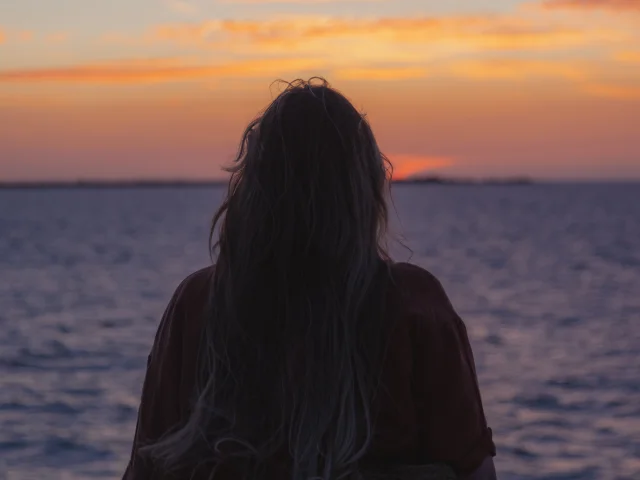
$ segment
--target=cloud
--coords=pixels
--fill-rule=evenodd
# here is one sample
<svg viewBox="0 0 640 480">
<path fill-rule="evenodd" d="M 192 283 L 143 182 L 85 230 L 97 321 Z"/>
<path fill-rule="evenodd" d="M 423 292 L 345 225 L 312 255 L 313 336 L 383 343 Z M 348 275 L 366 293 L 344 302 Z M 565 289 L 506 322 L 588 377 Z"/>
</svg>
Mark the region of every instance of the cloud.
<svg viewBox="0 0 640 480">
<path fill-rule="evenodd" d="M 346 3 L 380 3 L 390 1 L 388 0 L 217 0 L 217 3 L 224 4 L 299 4 L 303 5 L 312 4 Z"/>
<path fill-rule="evenodd" d="M 596 83 L 592 84 L 588 84 L 583 87 L 583 91 L 591 95 L 616 99 L 629 100 L 640 100 L 640 86 L 636 85 L 623 85 L 613 84 Z"/>
<path fill-rule="evenodd" d="M 427 69 L 422 67 L 364 67 L 362 68 L 338 68 L 333 70 L 333 74 L 336 78 L 344 80 L 402 80 L 427 77 L 428 73 Z"/>
<path fill-rule="evenodd" d="M 447 157 L 443 157 L 408 154 L 386 154 L 393 166 L 393 179 L 403 179 L 432 170 L 450 166 L 454 164 L 454 159 Z"/>
<path fill-rule="evenodd" d="M 590 45 L 599 50 L 629 45 L 634 33 L 624 29 L 608 30 L 602 25 L 561 24 L 550 14 L 522 16 L 488 14 L 409 17 L 369 17 L 357 18 L 313 15 L 272 17 L 259 20 L 227 19 L 192 22 L 185 21 L 156 25 L 134 36 L 115 33 L 101 36 L 102 43 L 117 43 L 120 48 L 162 51 L 182 46 L 186 54 L 195 52 L 208 58 L 244 58 L 255 59 L 225 63 L 199 63 L 187 60 L 165 59 L 151 65 L 148 61 L 85 64 L 59 68 L 0 71 L 0 82 L 17 81 L 33 82 L 37 81 L 123 83 L 175 82 L 245 75 L 249 78 L 269 78 L 298 74 L 301 69 L 313 74 L 330 74 L 342 80 L 404 80 L 431 77 L 519 80 L 531 78 L 568 80 L 578 82 L 593 80 L 604 71 L 604 63 L 595 59 L 588 61 L 583 54 Z M 622 61 L 632 61 L 632 53 L 621 54 L 617 68 L 623 70 Z M 574 49 L 578 49 L 580 56 L 574 56 Z"/>
<path fill-rule="evenodd" d="M 285 73 L 298 72 L 302 70 L 315 70 L 323 65 L 314 59 L 299 59 L 285 58 L 283 59 L 265 59 L 241 61 L 215 65 L 190 65 L 176 59 L 146 59 L 88 65 L 82 65 L 54 68 L 0 71 L 0 83 L 17 82 L 48 82 L 100 84 L 179 82 L 226 77 L 234 77 L 271 78 Z"/>
<path fill-rule="evenodd" d="M 106 32 L 98 35 L 98 42 L 102 44 L 115 44 L 120 45 L 125 44 L 129 44 L 133 46 L 141 42 L 133 39 L 129 36 L 120 32 Z"/>
<path fill-rule="evenodd" d="M 614 55 L 615 60 L 625 63 L 640 63 L 640 51 L 623 51 L 625 52 L 620 52 Z"/>
<path fill-rule="evenodd" d="M 241 77 L 246 78 L 273 78 L 287 75 L 316 74 L 328 74 L 340 80 L 393 81 L 422 78 L 430 76 L 452 76 L 461 78 L 519 80 L 530 78 L 559 78 L 579 81 L 588 80 L 587 69 L 558 62 L 531 61 L 511 59 L 499 59 L 445 63 L 431 68 L 416 66 L 358 66 L 348 67 L 336 66 L 322 60 L 305 58 L 287 58 L 257 59 L 215 64 L 198 64 L 175 58 L 137 59 L 124 61 L 39 69 L 0 70 L 0 83 L 18 82 L 23 83 L 47 82 L 97 84 L 131 84 L 181 82 Z"/>
<path fill-rule="evenodd" d="M 145 37 L 148 42 L 158 42 L 169 41 L 184 44 L 207 46 L 231 46 L 269 50 L 286 50 L 336 47 L 348 52 L 356 43 L 361 50 L 372 50 L 372 41 L 383 47 L 403 48 L 408 45 L 423 48 L 425 52 L 435 52 L 439 50 L 447 54 L 483 50 L 557 50 L 620 37 L 617 33 L 558 27 L 518 18 L 494 16 L 410 17 L 395 17 L 367 19 L 354 19 L 313 16 L 273 19 L 260 21 L 244 20 L 215 20 L 198 23 L 167 24 L 156 26 Z"/>
<path fill-rule="evenodd" d="M 35 32 L 28 30 L 23 30 L 15 31 L 8 32 L 0 28 L 0 44 L 10 41 L 10 42 L 27 43 L 33 41 L 36 36 Z"/>
<path fill-rule="evenodd" d="M 586 68 L 564 62 L 523 60 L 515 59 L 492 59 L 487 60 L 456 62 L 449 65 L 447 70 L 455 75 L 468 78 L 487 79 L 504 79 L 511 80 L 546 77 L 562 78 L 572 80 L 582 80 L 588 78 L 589 74 Z"/>
<path fill-rule="evenodd" d="M 71 35 L 67 32 L 58 32 L 47 35 L 45 38 L 46 42 L 50 43 L 59 44 L 65 43 L 69 40 L 70 36 Z"/>
<path fill-rule="evenodd" d="M 617 11 L 640 11 L 640 1 L 636 0 L 544 0 L 543 6 L 550 9 L 603 9 Z"/>
<path fill-rule="evenodd" d="M 16 37 L 18 41 L 25 43 L 29 42 L 34 39 L 34 34 L 32 31 L 28 31 L 24 30 L 26 31 L 21 31 L 17 32 Z"/>
<path fill-rule="evenodd" d="M 174 12 L 184 15 L 191 15 L 197 13 L 198 9 L 195 5 L 187 1 L 183 0 L 166 0 L 166 4 L 169 9 Z"/>
</svg>

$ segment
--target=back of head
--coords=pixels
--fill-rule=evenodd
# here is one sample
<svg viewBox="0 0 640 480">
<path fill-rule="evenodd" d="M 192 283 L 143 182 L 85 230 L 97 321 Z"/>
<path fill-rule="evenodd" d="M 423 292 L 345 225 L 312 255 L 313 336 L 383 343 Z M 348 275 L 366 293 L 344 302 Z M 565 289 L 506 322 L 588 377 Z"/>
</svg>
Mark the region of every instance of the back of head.
<svg viewBox="0 0 640 480">
<path fill-rule="evenodd" d="M 233 262 L 248 260 L 242 245 L 236 242 L 243 238 L 249 243 L 255 239 L 246 237 L 249 232 L 270 242 L 258 246 L 265 255 L 277 259 L 282 268 L 288 269 L 314 258 L 322 265 L 344 262 L 346 256 L 376 253 L 379 235 L 386 221 L 384 190 L 386 176 L 385 161 L 379 152 L 369 125 L 347 99 L 324 83 L 319 85 L 300 81 L 292 84 L 268 107 L 262 116 L 250 124 L 245 133 L 237 165 L 233 170 L 230 193 L 219 215 L 226 214 L 220 239 L 221 255 L 228 254 Z M 227 239 L 233 240 L 233 244 L 224 244 Z"/>
<path fill-rule="evenodd" d="M 227 197 L 215 217 L 211 235 L 218 253 L 212 296 L 199 357 L 199 381 L 194 393 L 194 406 L 188 424 L 148 450 L 168 469 L 201 465 L 230 467 L 238 478 L 264 478 L 273 455 L 290 453 L 293 480 L 352 478 L 358 477 L 358 463 L 371 443 L 371 405 L 379 377 L 384 333 L 381 305 L 386 255 L 380 243 L 386 226 L 386 161 L 379 151 L 368 123 L 346 98 L 323 82 L 312 81 L 293 81 L 246 130 L 232 173 Z"/>
</svg>

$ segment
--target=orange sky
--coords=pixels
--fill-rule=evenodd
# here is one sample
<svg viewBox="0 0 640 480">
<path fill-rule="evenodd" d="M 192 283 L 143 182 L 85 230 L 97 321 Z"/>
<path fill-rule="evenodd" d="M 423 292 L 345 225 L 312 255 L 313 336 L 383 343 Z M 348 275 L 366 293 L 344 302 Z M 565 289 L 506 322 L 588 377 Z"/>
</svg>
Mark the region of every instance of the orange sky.
<svg viewBox="0 0 640 480">
<path fill-rule="evenodd" d="M 469 0 L 449 3 L 412 0 L 343 1 L 265 0 L 114 0 L 102 3 L 67 0 L 65 9 L 48 9 L 36 0 L 24 0 L 10 8 L 0 5 L 0 180 L 127 178 L 217 178 L 235 151 L 243 127 L 278 91 L 272 80 L 323 75 L 368 115 L 383 151 L 393 160 L 398 178 L 422 171 L 470 177 L 528 175 L 538 178 L 577 179 L 640 179 L 640 0 L 548 0 L 534 3 L 514 0 Z"/>
</svg>

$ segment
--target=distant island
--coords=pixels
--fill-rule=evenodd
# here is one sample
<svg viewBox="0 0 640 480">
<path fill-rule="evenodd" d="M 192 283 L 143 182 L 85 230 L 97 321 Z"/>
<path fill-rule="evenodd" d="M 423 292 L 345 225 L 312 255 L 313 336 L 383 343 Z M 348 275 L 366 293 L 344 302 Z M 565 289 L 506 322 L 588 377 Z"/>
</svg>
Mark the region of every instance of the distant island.
<svg viewBox="0 0 640 480">
<path fill-rule="evenodd" d="M 417 176 L 415 177 L 410 177 L 405 179 L 395 180 L 394 183 L 405 184 L 425 184 L 448 185 L 531 185 L 535 182 L 528 177 L 500 178 L 470 179 L 454 178 L 435 176 Z"/>
<path fill-rule="evenodd" d="M 0 182 L 0 189 L 65 189 L 78 188 L 82 189 L 119 188 L 168 188 L 191 187 L 206 187 L 227 186 L 227 180 L 212 180 L 89 180 L 67 181 L 28 181 Z M 499 178 L 477 179 L 463 179 L 433 176 L 423 176 L 419 177 L 412 177 L 393 181 L 394 184 L 420 184 L 443 185 L 530 185 L 534 183 L 532 179 L 526 178 Z"/>
</svg>

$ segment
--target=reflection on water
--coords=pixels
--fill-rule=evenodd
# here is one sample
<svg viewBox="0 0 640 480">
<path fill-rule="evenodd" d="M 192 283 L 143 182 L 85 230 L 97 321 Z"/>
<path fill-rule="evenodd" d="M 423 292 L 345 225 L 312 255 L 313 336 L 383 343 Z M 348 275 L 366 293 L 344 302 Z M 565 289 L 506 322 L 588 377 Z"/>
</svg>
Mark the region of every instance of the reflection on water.
<svg viewBox="0 0 640 480">
<path fill-rule="evenodd" d="M 493 187 L 446 187 L 405 185 L 394 187 L 395 202 L 406 244 L 413 250 L 412 260 L 438 275 L 467 324 L 474 349 L 486 411 L 498 445 L 497 465 L 503 479 L 639 479 L 640 471 L 640 185 Z M 127 461 L 146 358 L 158 320 L 173 289 L 185 275 L 209 262 L 206 244 L 211 213 L 220 200 L 222 189 L 185 189 L 0 191 L 0 472 L 17 479 L 62 479 L 117 478 Z M 396 257 L 406 260 L 409 251 L 396 246 Z"/>
</svg>

